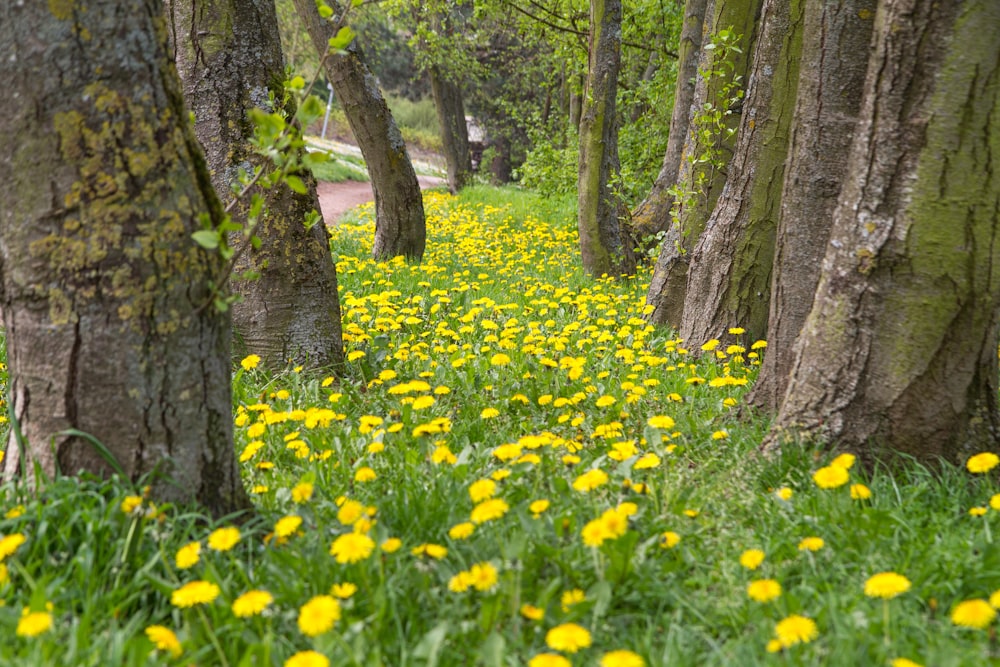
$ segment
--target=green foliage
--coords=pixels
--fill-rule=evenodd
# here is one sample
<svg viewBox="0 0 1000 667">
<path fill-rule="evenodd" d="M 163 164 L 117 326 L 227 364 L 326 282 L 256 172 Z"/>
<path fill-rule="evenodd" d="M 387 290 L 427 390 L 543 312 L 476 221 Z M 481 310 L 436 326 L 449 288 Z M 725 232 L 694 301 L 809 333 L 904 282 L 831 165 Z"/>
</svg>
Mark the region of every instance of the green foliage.
<svg viewBox="0 0 1000 667">
<path fill-rule="evenodd" d="M 541 137 L 541 132 L 532 132 L 534 148 L 528 152 L 523 163 L 517 168 L 515 176 L 524 187 L 532 189 L 544 196 L 562 196 L 577 193 L 579 162 L 578 136 L 574 133 L 569 137 L 564 147 L 560 147 L 549 139 Z"/>
<path fill-rule="evenodd" d="M 191 508 L 157 506 L 127 484 L 61 477 L 43 482 L 37 494 L 13 482 L 0 487 L 0 663 L 15 665 L 288 665 L 293 654 L 312 649 L 334 664 L 520 665 L 557 648 L 551 630 L 575 622 L 591 643 L 567 657 L 575 664 L 597 664 L 612 651 L 632 650 L 648 665 L 888 665 L 898 657 L 938 666 L 988 665 L 996 653 L 992 632 L 954 625 L 951 613 L 962 600 L 987 600 L 1000 586 L 1000 550 L 995 539 L 1000 493 L 997 468 L 977 475 L 945 464 L 933 473 L 911 462 L 870 469 L 791 442 L 772 460 L 755 455 L 769 423 L 745 407 L 764 350 L 735 329 L 714 347 L 690 351 L 667 330 L 650 328 L 642 319 L 648 271 L 631 281 L 591 281 L 578 266 L 572 199 L 555 201 L 513 188 L 498 190 L 478 186 L 457 197 L 426 194 L 431 242 L 421 265 L 371 260 L 372 207 L 334 230 L 349 367 L 339 379 L 290 370 L 268 375 L 250 355 L 234 370 L 234 427 L 244 480 L 255 498 L 256 516 L 240 524 L 237 544 L 224 540 L 245 516 L 214 522 Z M 793 615 L 812 619 L 817 635 L 772 653 L 777 623 Z M 328 631 L 307 635 L 326 615 L 300 625 L 301 608 L 319 595 L 336 595 L 339 617 Z M 893 600 L 866 596 L 865 584 L 873 574 L 893 571 L 912 585 Z M 239 617 L 232 604 L 251 589 L 272 596 L 264 613 Z M 154 625 L 175 633 L 183 653 L 175 658 L 145 634 Z M 764 603 L 750 598 L 748 585 L 764 578 L 780 584 L 780 595 Z M 184 584 L 204 582 L 205 603 L 178 607 Z M 182 547 L 198 542 L 198 562 L 177 562 Z M 740 562 L 754 548 L 764 559 L 751 570 Z M 847 481 L 822 489 L 815 479 Z"/>
</svg>

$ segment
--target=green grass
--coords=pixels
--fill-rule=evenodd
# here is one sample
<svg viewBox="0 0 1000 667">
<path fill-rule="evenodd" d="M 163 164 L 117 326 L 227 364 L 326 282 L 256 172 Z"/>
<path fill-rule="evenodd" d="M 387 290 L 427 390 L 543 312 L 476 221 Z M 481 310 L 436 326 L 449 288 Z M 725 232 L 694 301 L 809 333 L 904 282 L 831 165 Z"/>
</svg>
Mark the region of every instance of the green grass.
<svg viewBox="0 0 1000 667">
<path fill-rule="evenodd" d="M 311 166 L 311 170 L 315 178 L 319 181 L 337 183 L 347 181 L 367 182 L 369 177 L 362 161 L 353 159 L 349 156 L 338 155 L 334 155 L 328 160 Z"/>
<path fill-rule="evenodd" d="M 923 665 L 978 665 L 998 662 L 994 632 L 958 627 L 949 620 L 955 604 L 1000 590 L 1000 549 L 992 536 L 997 511 L 969 515 L 1000 491 L 995 474 L 977 475 L 947 466 L 934 474 L 911 462 L 867 472 L 851 467 L 849 484 L 821 489 L 812 478 L 834 455 L 791 445 L 772 460 L 755 455 L 768 424 L 740 409 L 765 349 L 746 339 L 704 355 L 642 321 L 648 273 L 630 281 L 592 281 L 579 271 L 572 203 L 546 199 L 518 190 L 475 187 L 459 197 L 427 193 L 428 252 L 421 264 L 371 261 L 372 221 L 363 208 L 356 223 L 333 229 L 349 369 L 343 378 L 235 367 L 234 419 L 243 475 L 258 508 L 231 551 L 212 551 L 208 537 L 218 526 L 191 508 L 153 506 L 145 499 L 127 514 L 121 503 L 134 492 L 122 484 L 62 478 L 49 481 L 37 497 L 10 483 L 0 493 L 0 535 L 26 538 L 3 559 L 8 581 L 0 586 L 0 664 L 127 665 L 282 665 L 300 651 L 316 650 L 334 665 L 566 665 L 540 654 L 560 654 L 574 665 L 595 665 L 612 650 L 632 650 L 648 665 L 886 665 L 903 656 Z M 313 638 L 299 628 L 300 607 L 346 582 L 357 590 L 339 602 L 340 619 Z M 816 638 L 769 653 L 777 622 L 794 614 L 816 622 Z M 913 588 L 886 602 L 864 595 L 866 579 L 886 570 L 906 576 Z M 216 600 L 189 608 L 174 607 L 170 597 L 183 583 L 205 580 L 220 587 Z M 591 643 L 572 654 L 546 645 L 551 629 L 570 623 L 585 629 Z M 263 615 L 239 619 L 229 607 L 235 598 L 251 589 L 266 590 L 274 599 Z M 143 631 L 154 623 L 176 632 L 184 651 L 177 659 L 153 648 Z M 51 614 L 52 627 L 36 637 L 16 636 L 24 608 Z M 781 596 L 764 604 L 748 598 L 747 584 L 764 577 L 781 583 Z M 175 554 L 192 540 L 200 542 L 200 562 L 179 570 Z M 279 518 L 300 516 L 301 528 L 280 540 L 272 535 Z M 765 554 L 755 571 L 740 565 L 741 555 L 752 548 Z M 340 563 L 329 551 L 351 543 L 357 562 Z M 427 543 L 447 549 L 442 559 L 412 553 Z M 823 538 L 816 552 L 798 548 L 804 537 Z M 866 484 L 872 498 L 852 499 L 853 484 Z M 635 664 L 614 653 L 605 665 Z"/>
</svg>

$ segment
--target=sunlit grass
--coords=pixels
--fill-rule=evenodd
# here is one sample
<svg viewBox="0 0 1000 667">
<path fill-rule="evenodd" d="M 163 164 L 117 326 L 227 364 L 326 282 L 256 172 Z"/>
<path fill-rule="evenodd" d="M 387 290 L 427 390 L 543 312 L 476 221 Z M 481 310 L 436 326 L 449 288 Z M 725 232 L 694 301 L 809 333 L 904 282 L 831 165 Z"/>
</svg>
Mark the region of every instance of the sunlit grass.
<svg viewBox="0 0 1000 667">
<path fill-rule="evenodd" d="M 237 454 L 258 511 L 235 535 L 186 508 L 154 507 L 138 490 L 93 481 L 53 480 L 36 500 L 21 487 L 6 486 L 0 499 L 0 539 L 23 534 L 24 542 L 1 552 L 0 664 L 325 664 L 313 650 L 335 665 L 890 665 L 900 657 L 925 665 L 975 665 L 996 659 L 993 631 L 960 627 L 950 617 L 958 602 L 982 599 L 959 618 L 990 623 L 990 597 L 1000 586 L 1000 551 L 993 541 L 995 470 L 981 475 L 946 467 L 933 475 L 915 464 L 867 475 L 848 459 L 793 446 L 772 460 L 755 456 L 768 424 L 743 405 L 766 347 L 737 333 L 718 332 L 727 342 L 711 350 L 688 350 L 670 331 L 653 329 L 643 321 L 648 273 L 630 281 L 590 280 L 580 271 L 571 202 L 549 201 L 518 191 L 475 188 L 458 198 L 427 193 L 428 252 L 419 265 L 372 262 L 370 207 L 333 231 L 348 364 L 344 378 L 291 370 L 272 377 L 245 360 L 233 376 Z M 884 571 L 906 578 L 884 577 L 866 593 L 866 581 Z"/>
</svg>

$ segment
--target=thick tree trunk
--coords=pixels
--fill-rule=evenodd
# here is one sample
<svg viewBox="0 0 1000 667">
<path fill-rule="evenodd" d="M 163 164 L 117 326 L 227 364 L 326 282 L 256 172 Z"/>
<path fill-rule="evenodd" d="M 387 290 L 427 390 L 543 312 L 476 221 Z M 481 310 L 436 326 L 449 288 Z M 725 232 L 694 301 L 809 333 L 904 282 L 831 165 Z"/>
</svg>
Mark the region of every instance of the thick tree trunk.
<svg viewBox="0 0 1000 667">
<path fill-rule="evenodd" d="M 283 98 L 284 65 L 274 3 L 242 0 L 167 0 L 167 7 L 176 60 L 188 106 L 196 116 L 195 131 L 205 151 L 214 187 L 224 201 L 232 198 L 239 170 L 270 166 L 268 159 L 255 153 L 250 145 L 254 129 L 248 112 L 257 107 L 271 114 Z M 254 232 L 262 245 L 239 254 L 234 273 L 256 272 L 259 279 L 234 282 L 234 289 L 243 298 L 232 307 L 237 354 L 257 353 L 270 369 L 284 369 L 289 362 L 314 368 L 340 365 L 343 358 L 336 273 L 324 224 L 306 227 L 306 218 L 319 208 L 313 178 L 302 175 L 308 191 L 299 195 L 282 183 L 262 192 L 265 212 Z M 233 210 L 234 218 L 245 223 L 250 201 L 244 201 Z M 237 245 L 247 242 L 237 233 L 230 241 Z"/>
<path fill-rule="evenodd" d="M 425 248 L 426 231 L 422 195 L 405 143 L 373 75 L 363 61 L 360 49 L 355 41 L 342 53 L 331 54 L 324 61 L 324 69 L 345 114 L 365 160 L 375 196 L 376 222 L 373 256 L 380 260 L 400 256 L 416 260 L 421 259 Z M 321 18 L 313 0 L 294 0 L 296 9 L 306 26 L 315 46 L 320 53 L 326 53 L 330 37 L 334 37 L 333 25 Z"/>
<path fill-rule="evenodd" d="M 685 15 L 678 47 L 677 72 L 673 107 L 667 144 L 661 169 L 651 191 L 633 212 L 631 221 L 632 233 L 638 242 L 640 251 L 644 253 L 647 249 L 652 247 L 647 239 L 667 230 L 672 222 L 670 213 L 674 200 L 669 191 L 676 185 L 681 162 L 684 144 L 693 110 L 693 106 L 707 0 L 687 0 L 684 11 Z"/>
<path fill-rule="evenodd" d="M 2 308 L 7 336 L 11 407 L 31 459 L 46 473 L 88 471 L 106 475 L 110 468 L 87 440 L 63 434 L 66 429 L 83 430 L 102 442 L 132 480 L 156 471 L 150 479 L 158 499 L 183 502 L 198 500 L 217 516 L 248 505 L 233 451 L 229 317 L 213 308 L 209 282 L 224 270 L 220 257 L 199 247 L 190 236 L 200 228 L 199 215 L 210 213 L 217 222 L 222 213 L 187 118 L 177 77 L 169 58 L 161 3 L 156 0 L 125 6 L 115 3 L 93 3 L 83 11 L 61 3 L 5 3 L 0 8 L 0 73 L 8 92 L 0 100 L 0 192 L 0 257 L 2 261 Z M 15 429 L 6 450 L 5 478 L 16 476 L 23 462 Z"/>
<path fill-rule="evenodd" d="M 802 345 L 794 363 L 789 386 L 766 447 L 778 446 L 787 435 L 796 434 L 873 455 L 881 445 L 931 463 L 940 457 L 956 461 L 983 449 L 996 450 L 999 419 L 997 405 L 997 320 L 1000 303 L 1000 126 L 994 117 L 1000 105 L 1000 6 L 991 0 L 947 1 L 886 0 L 879 8 L 859 122 L 813 307 L 802 332 Z"/>
<path fill-rule="evenodd" d="M 876 0 L 841 0 L 836 3 L 806 3 L 803 25 L 803 42 L 797 98 L 782 196 L 773 269 L 767 339 L 769 346 L 749 402 L 768 411 L 776 411 L 784 394 L 794 354 L 793 348 L 811 307 L 830 233 L 833 213 L 844 177 L 864 86 Z"/>
<path fill-rule="evenodd" d="M 653 323 L 679 327 L 683 316 L 690 254 L 698 240 L 726 181 L 726 171 L 701 159 L 709 147 L 696 115 L 691 117 L 684 143 L 677 180 L 678 187 L 692 193 L 688 201 L 673 202 L 677 209 L 677 224 L 671 224 L 660 250 L 646 302 L 654 308 L 648 319 Z M 745 77 L 749 64 L 749 55 L 753 50 L 754 26 L 763 0 L 708 0 L 706 11 L 693 107 L 697 111 L 709 106 L 720 109 L 720 90 L 735 77 Z M 714 134 L 709 138 L 719 159 L 727 164 L 732 156 L 736 141 L 735 129 L 740 115 L 733 113 L 726 118 L 727 129 L 733 131 Z M 730 64 L 719 63 L 716 49 L 705 49 L 704 45 L 723 30 L 729 30 L 739 36 L 737 44 L 740 51 L 732 54 Z M 710 75 L 711 71 L 725 71 L 724 75 Z"/>
<path fill-rule="evenodd" d="M 588 81 L 580 127 L 578 194 L 578 227 L 583 268 L 593 276 L 610 275 L 629 275 L 635 272 L 635 259 L 621 220 L 622 204 L 609 186 L 610 179 L 619 168 L 616 111 L 617 84 L 621 55 L 621 0 L 590 0 L 590 52 Z"/>
<path fill-rule="evenodd" d="M 790 127 L 795 103 L 802 35 L 802 0 L 765 0 L 751 66 L 735 154 L 729 166 L 726 185 L 691 255 L 680 336 L 691 346 L 699 346 L 707 340 L 725 334 L 729 327 L 743 327 L 751 340 L 766 336 L 771 272 Z"/>
<path fill-rule="evenodd" d="M 471 157 L 469 147 L 468 127 L 466 122 L 462 94 L 459 86 L 445 76 L 437 66 L 432 66 L 429 70 L 432 92 L 441 132 L 443 150 L 446 162 L 449 188 L 455 194 L 470 182 L 472 173 Z"/>
</svg>

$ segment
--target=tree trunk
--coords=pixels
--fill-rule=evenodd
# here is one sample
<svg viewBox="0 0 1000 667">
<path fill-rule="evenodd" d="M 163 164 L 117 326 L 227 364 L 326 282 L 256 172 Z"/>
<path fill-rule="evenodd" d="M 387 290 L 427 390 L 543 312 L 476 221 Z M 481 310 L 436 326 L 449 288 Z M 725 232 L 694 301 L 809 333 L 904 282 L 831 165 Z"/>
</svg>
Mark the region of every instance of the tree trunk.
<svg viewBox="0 0 1000 667">
<path fill-rule="evenodd" d="M 220 255 L 203 250 L 190 238 L 204 213 L 219 223 L 222 213 L 190 126 L 177 77 L 169 58 L 162 4 L 154 0 L 126 8 L 117 3 L 93 3 L 84 12 L 62 3 L 4 3 L 0 13 L 0 75 L 8 90 L 0 100 L 0 142 L 6 149 L 0 163 L 0 257 L 2 261 L 2 309 L 7 336 L 11 412 L 17 423 L 7 447 L 4 476 L 9 479 L 37 463 L 46 474 L 86 471 L 107 475 L 110 467 L 87 440 L 63 433 L 77 428 L 102 442 L 133 481 L 155 472 L 150 479 L 157 499 L 179 502 L 199 501 L 217 516 L 248 506 L 233 450 L 229 316 L 214 309 L 209 283 L 224 271 Z M 19 456 L 18 428 L 23 435 L 30 463 Z"/>
<path fill-rule="evenodd" d="M 736 142 L 736 126 L 740 117 L 734 107 L 724 118 L 726 129 L 704 132 L 707 124 L 699 121 L 707 108 L 722 111 L 727 104 L 722 91 L 726 85 L 742 79 L 747 71 L 753 44 L 755 22 L 763 0 L 708 0 L 693 105 L 695 112 L 689 122 L 677 179 L 678 188 L 690 195 L 675 201 L 677 224 L 672 222 L 660 250 L 646 302 L 654 307 L 648 319 L 653 323 L 680 327 L 686 295 L 689 258 L 726 181 L 726 170 L 715 163 L 729 164 Z M 724 29 L 738 36 L 735 45 L 739 50 L 722 63 L 718 57 L 719 49 L 703 48 Z M 704 157 L 710 151 L 718 157 L 706 161 Z"/>
<path fill-rule="evenodd" d="M 707 0 L 687 0 L 684 11 L 684 19 L 678 47 L 677 72 L 673 107 L 666 149 L 661 170 L 649 193 L 633 212 L 631 221 L 632 233 L 637 240 L 639 249 L 643 254 L 658 241 L 653 239 L 658 233 L 666 231 L 672 223 L 670 213 L 674 199 L 669 191 L 677 182 L 684 144 L 693 110 L 694 98 Z"/>
<path fill-rule="evenodd" d="M 743 327 L 751 340 L 766 335 L 771 272 L 789 134 L 796 96 L 802 33 L 802 0 L 765 0 L 760 21 L 734 157 L 729 166 L 726 185 L 691 255 L 683 316 L 679 334 L 691 346 L 699 346 L 707 340 L 725 334 L 729 327 Z"/>
<path fill-rule="evenodd" d="M 376 222 L 373 257 L 379 261 L 401 255 L 413 260 L 421 259 L 425 248 L 426 229 L 421 191 L 403 139 L 374 77 L 364 62 L 359 47 L 355 41 L 344 52 L 331 54 L 324 61 L 325 72 L 344 111 L 366 163 L 375 196 Z M 293 0 L 298 11 L 319 53 L 326 53 L 329 40 L 335 35 L 332 24 L 322 19 L 313 0 Z"/>
<path fill-rule="evenodd" d="M 997 319 L 1000 302 L 1000 126 L 993 117 L 1000 106 L 1000 6 L 991 0 L 945 1 L 886 0 L 879 8 L 859 122 L 812 311 L 806 321 L 788 389 L 766 447 L 772 449 L 793 433 L 872 456 L 881 445 L 931 463 L 940 458 L 958 462 L 975 451 L 996 450 L 999 421 L 997 401 Z"/>
<path fill-rule="evenodd" d="M 438 66 L 431 66 L 429 72 L 433 97 L 441 131 L 442 147 L 446 162 L 449 188 L 455 194 L 470 182 L 472 173 L 472 168 L 469 144 L 468 127 L 466 122 L 462 95 L 460 87 L 444 75 Z"/>
<path fill-rule="evenodd" d="M 239 171 L 271 166 L 269 159 L 254 152 L 250 144 L 255 130 L 248 112 L 255 107 L 269 113 L 280 110 L 285 73 L 274 3 L 231 0 L 167 0 L 167 8 L 177 65 L 188 106 L 196 115 L 195 132 L 205 151 L 214 187 L 224 201 L 232 198 Z M 239 254 L 233 273 L 255 272 L 259 279 L 234 281 L 234 289 L 243 299 L 232 306 L 236 348 L 240 356 L 253 351 L 272 369 L 284 369 L 289 362 L 315 368 L 342 364 L 342 345 L 336 273 L 330 252 L 328 235 L 322 223 L 307 229 L 306 220 L 319 209 L 314 178 L 303 173 L 307 192 L 299 195 L 282 183 L 260 193 L 264 198 L 264 213 L 254 233 L 261 241 L 260 247 Z M 235 220 L 245 223 L 250 201 L 240 202 L 232 213 Z M 230 238 L 235 247 L 246 242 L 239 233 Z"/>
<path fill-rule="evenodd" d="M 833 213 L 844 177 L 864 86 L 876 0 L 841 0 L 837 3 L 806 3 L 803 24 L 803 41 L 797 97 L 784 180 L 773 269 L 767 339 L 769 346 L 749 402 L 770 412 L 777 410 L 786 387 L 794 353 L 793 348 L 811 307 L 829 237 Z"/>
<path fill-rule="evenodd" d="M 616 112 L 617 83 L 621 56 L 621 0 L 590 0 L 590 38 L 588 80 L 580 128 L 578 223 L 582 261 L 585 271 L 596 277 L 603 275 L 629 275 L 635 272 L 635 259 L 620 222 L 622 204 L 609 185 L 611 178 L 619 169 Z"/>
</svg>

